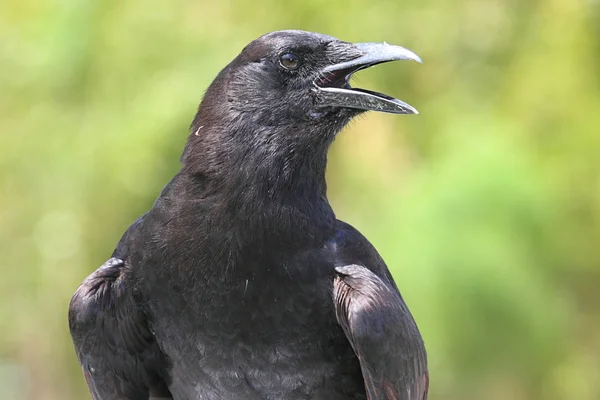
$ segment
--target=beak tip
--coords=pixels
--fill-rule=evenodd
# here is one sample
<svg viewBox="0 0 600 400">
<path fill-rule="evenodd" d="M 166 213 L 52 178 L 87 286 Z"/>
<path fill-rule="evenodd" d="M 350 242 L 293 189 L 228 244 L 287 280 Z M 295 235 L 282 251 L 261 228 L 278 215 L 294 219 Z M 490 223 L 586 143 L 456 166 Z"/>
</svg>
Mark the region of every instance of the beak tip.
<svg viewBox="0 0 600 400">
<path fill-rule="evenodd" d="M 422 64 L 423 62 L 420 56 L 419 56 L 415 53 L 407 49 L 402 48 L 406 51 L 407 55 L 407 57 L 409 60 L 413 60 L 417 62 Z"/>
</svg>

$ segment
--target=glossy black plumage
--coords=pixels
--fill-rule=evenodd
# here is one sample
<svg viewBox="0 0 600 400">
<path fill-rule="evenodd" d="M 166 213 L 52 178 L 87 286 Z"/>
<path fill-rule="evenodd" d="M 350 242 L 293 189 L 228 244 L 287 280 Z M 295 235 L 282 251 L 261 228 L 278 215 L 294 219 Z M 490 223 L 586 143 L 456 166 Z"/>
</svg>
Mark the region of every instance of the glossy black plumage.
<svg viewBox="0 0 600 400">
<path fill-rule="evenodd" d="M 381 94 L 351 89 L 337 72 L 343 67 L 346 80 L 355 70 L 381 62 L 414 57 L 406 49 L 366 45 L 357 46 L 323 35 L 298 31 L 271 32 L 253 42 L 219 74 L 206 93 L 194 122 L 182 159 L 183 168 L 164 189 L 152 209 L 131 226 L 120 241 L 111 259 L 86 279 L 74 294 L 69 311 L 70 330 L 93 399 L 321 399 L 325 400 L 380 399 L 425 400 L 428 382 L 425 349 L 417 328 L 384 263 L 370 243 L 350 225 L 337 220 L 326 198 L 325 169 L 328 148 L 338 132 L 352 117 L 369 108 L 404 114 L 414 109 L 400 101 Z M 289 70 L 278 61 L 282 55 L 291 53 L 302 61 L 297 69 Z"/>
</svg>

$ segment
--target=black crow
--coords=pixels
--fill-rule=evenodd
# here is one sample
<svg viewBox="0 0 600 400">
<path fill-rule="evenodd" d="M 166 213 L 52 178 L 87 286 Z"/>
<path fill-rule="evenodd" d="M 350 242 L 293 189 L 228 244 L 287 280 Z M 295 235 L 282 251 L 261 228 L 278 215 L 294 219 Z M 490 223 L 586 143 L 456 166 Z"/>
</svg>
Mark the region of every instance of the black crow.
<svg viewBox="0 0 600 400">
<path fill-rule="evenodd" d="M 327 152 L 337 133 L 355 116 L 369 109 L 398 114 L 417 113 L 409 104 L 383 94 L 350 87 L 349 80 L 354 72 L 386 61 L 420 59 L 407 49 L 383 43 L 348 43 L 320 34 L 298 31 L 281 31 L 267 34 L 250 43 L 216 78 L 207 90 L 194 121 L 182 158 L 182 169 L 163 190 L 153 207 L 127 230 L 109 260 L 82 282 L 71 301 L 68 320 L 76 351 L 94 400 L 123 399 L 237 400 L 248 399 L 290 400 L 311 399 L 331 400 L 378 399 L 422 400 L 427 397 L 428 377 L 425 348 L 421 336 L 385 264 L 372 245 L 353 227 L 336 219 L 326 196 L 325 172 Z"/>
</svg>

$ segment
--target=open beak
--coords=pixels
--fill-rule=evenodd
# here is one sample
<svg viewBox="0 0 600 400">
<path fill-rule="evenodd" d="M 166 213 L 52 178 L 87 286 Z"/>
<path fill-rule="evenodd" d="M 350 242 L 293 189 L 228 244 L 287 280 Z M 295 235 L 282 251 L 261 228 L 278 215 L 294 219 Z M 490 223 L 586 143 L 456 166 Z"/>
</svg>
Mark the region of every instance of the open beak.
<svg viewBox="0 0 600 400">
<path fill-rule="evenodd" d="M 382 63 L 398 60 L 411 60 L 422 62 L 419 56 L 405 48 L 385 43 L 360 43 L 352 45 L 363 55 L 357 58 L 328 66 L 323 69 L 318 79 L 314 81 L 315 87 L 316 101 L 319 106 L 328 107 L 340 107 L 358 109 L 366 111 L 370 110 L 398 114 L 418 114 L 417 110 L 405 102 L 387 95 L 368 90 L 350 87 L 349 81 L 353 74 L 358 71 Z"/>
</svg>

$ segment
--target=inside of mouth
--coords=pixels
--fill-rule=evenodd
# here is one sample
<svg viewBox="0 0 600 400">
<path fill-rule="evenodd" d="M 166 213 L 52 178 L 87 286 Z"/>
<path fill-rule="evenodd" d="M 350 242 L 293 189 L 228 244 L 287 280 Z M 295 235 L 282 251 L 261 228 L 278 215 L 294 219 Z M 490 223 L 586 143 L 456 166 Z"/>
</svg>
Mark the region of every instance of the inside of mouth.
<svg viewBox="0 0 600 400">
<path fill-rule="evenodd" d="M 355 89 L 350 86 L 349 82 L 353 74 L 359 71 L 370 67 L 377 64 L 369 64 L 359 65 L 348 68 L 326 72 L 314 82 L 318 87 L 331 87 L 336 88 Z"/>
<path fill-rule="evenodd" d="M 351 87 L 349 82 L 353 75 L 355 73 L 361 70 L 369 68 L 383 62 L 374 62 L 376 63 L 369 64 L 359 65 L 348 68 L 332 71 L 326 72 L 315 81 L 315 84 L 320 87 L 342 88 L 346 89 L 359 90 L 356 88 Z"/>
<path fill-rule="evenodd" d="M 363 103 L 376 108 L 368 108 L 369 109 L 398 114 L 418 114 L 418 111 L 411 106 L 391 96 L 378 92 L 360 88 L 355 88 L 350 86 L 349 82 L 354 73 L 381 63 L 386 61 L 380 61 L 369 64 L 355 65 L 351 67 L 328 71 L 322 74 L 314 82 L 315 85 L 323 89 L 331 89 L 338 94 L 344 92 L 354 92 L 355 95 L 362 93 L 369 96 L 361 96 Z M 373 105 L 372 101 L 379 102 L 380 107 Z M 356 95 L 352 98 L 358 98 Z M 391 105 L 393 102 L 394 106 Z"/>
<path fill-rule="evenodd" d="M 354 68 L 350 69 L 343 69 L 327 72 L 320 76 L 315 82 L 316 85 L 320 87 L 349 88 L 350 88 L 349 81 L 353 73 L 356 72 Z"/>
</svg>

